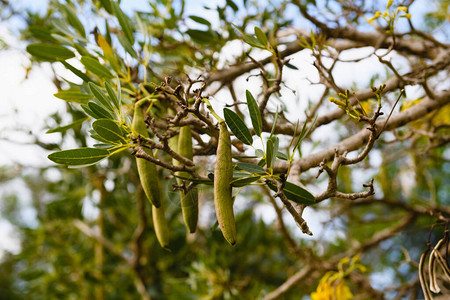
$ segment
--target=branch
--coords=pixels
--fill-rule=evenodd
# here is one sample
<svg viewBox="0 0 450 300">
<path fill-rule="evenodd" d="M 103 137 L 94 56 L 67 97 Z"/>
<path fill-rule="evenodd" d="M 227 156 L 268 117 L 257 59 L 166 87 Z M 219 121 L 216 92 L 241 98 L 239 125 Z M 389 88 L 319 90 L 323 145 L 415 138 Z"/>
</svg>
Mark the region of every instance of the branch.
<svg viewBox="0 0 450 300">
<path fill-rule="evenodd" d="M 328 161 L 333 159 L 336 149 L 342 153 L 346 151 L 350 152 L 358 149 L 364 145 L 368 141 L 370 133 L 367 129 L 364 129 L 359 132 L 337 144 L 329 148 L 307 156 L 298 160 L 293 163 L 292 168 L 296 168 L 303 172 L 317 166 L 324 160 Z M 449 103 L 450 103 L 450 91 L 444 91 L 436 95 L 436 100 L 431 100 L 430 98 L 426 97 L 418 104 L 393 116 L 386 125 L 386 130 L 390 130 L 404 125 L 421 118 L 430 112 L 440 108 Z M 288 168 L 288 163 L 284 162 L 281 162 L 275 165 L 276 172 L 284 173 Z M 377 128 L 381 128 L 385 122 L 384 120 L 379 120 L 375 123 Z"/>
</svg>

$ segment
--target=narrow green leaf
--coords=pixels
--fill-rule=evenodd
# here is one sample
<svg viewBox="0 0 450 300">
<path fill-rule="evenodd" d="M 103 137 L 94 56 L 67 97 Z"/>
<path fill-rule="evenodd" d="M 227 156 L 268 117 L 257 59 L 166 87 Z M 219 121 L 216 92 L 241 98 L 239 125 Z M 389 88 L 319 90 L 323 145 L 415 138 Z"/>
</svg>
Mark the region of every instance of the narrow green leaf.
<svg viewBox="0 0 450 300">
<path fill-rule="evenodd" d="M 69 23 L 82 37 L 86 37 L 86 35 L 84 27 L 78 18 L 76 13 L 73 8 L 67 5 L 62 5 L 62 6 L 64 9 Z"/>
<path fill-rule="evenodd" d="M 113 78 L 114 76 L 108 68 L 100 63 L 98 60 L 89 56 L 82 56 L 80 60 L 87 70 L 98 76 L 100 79 L 104 79 L 108 80 Z"/>
<path fill-rule="evenodd" d="M 85 56 L 89 56 L 90 54 L 88 50 L 86 50 L 85 45 L 79 43 L 73 40 L 72 45 L 77 51 L 80 55 Z"/>
<path fill-rule="evenodd" d="M 312 48 L 314 48 L 316 45 L 316 39 L 313 31 L 311 28 L 311 32 L 310 36 L 312 44 Z"/>
<path fill-rule="evenodd" d="M 315 202 L 315 197 L 309 192 L 301 187 L 290 182 L 286 182 L 283 191 L 287 198 L 290 200 L 300 204 L 304 204 L 308 205 L 316 203 Z M 277 192 L 277 187 L 271 183 L 270 182 L 266 182 L 269 188 L 274 191 Z"/>
<path fill-rule="evenodd" d="M 74 166 L 79 165 L 88 165 L 95 164 L 110 155 L 109 151 L 104 149 L 84 147 L 82 148 L 67 150 L 52 153 L 47 157 L 55 163 Z"/>
<path fill-rule="evenodd" d="M 127 52 L 133 57 L 136 59 L 138 59 L 138 58 L 137 54 L 132 45 L 124 35 L 120 33 L 119 33 L 116 35 L 120 43 L 126 52 Z"/>
<path fill-rule="evenodd" d="M 226 4 L 230 7 L 231 7 L 234 12 L 237 12 L 239 9 L 237 5 L 231 0 L 226 0 Z"/>
<path fill-rule="evenodd" d="M 261 137 L 262 129 L 262 122 L 261 115 L 259 109 L 259 107 L 256 101 L 250 92 L 250 91 L 246 90 L 246 97 L 252 124 L 256 134 Z"/>
<path fill-rule="evenodd" d="M 205 31 L 194 29 L 190 29 L 185 32 L 187 33 L 194 42 L 201 44 L 206 44 L 210 43 L 214 40 L 214 36 L 211 31 Z"/>
<path fill-rule="evenodd" d="M 276 126 L 278 119 L 279 112 L 278 110 L 278 106 L 277 109 L 274 119 L 271 131 L 271 133 L 269 138 L 273 136 Z"/>
<path fill-rule="evenodd" d="M 102 143 L 107 144 L 111 144 L 112 142 L 102 137 L 97 134 L 96 133 L 94 130 L 91 130 L 89 131 L 91 135 L 89 136 L 92 138 Z"/>
<path fill-rule="evenodd" d="M 131 45 L 133 45 L 135 41 L 133 35 L 133 28 L 131 23 L 128 17 L 124 13 L 117 2 L 113 1 L 112 3 L 111 1 L 113 12 L 114 10 L 114 15 L 116 16 L 124 34 L 126 38 Z"/>
<path fill-rule="evenodd" d="M 113 103 L 116 108 L 120 111 L 121 109 L 121 105 L 120 100 L 112 87 L 109 82 L 106 82 L 105 85 L 105 87 L 108 93 L 109 97 Z"/>
<path fill-rule="evenodd" d="M 285 66 L 291 69 L 295 70 L 299 70 L 299 68 L 294 65 L 287 62 L 287 63 L 284 64 Z"/>
<path fill-rule="evenodd" d="M 190 18 L 190 19 L 200 24 L 207 25 L 209 28 L 211 25 L 211 23 L 207 20 L 201 17 L 193 15 L 192 15 L 188 17 Z"/>
<path fill-rule="evenodd" d="M 86 41 L 84 38 L 77 33 L 71 30 L 68 26 L 67 22 L 66 22 L 61 19 L 55 19 L 51 21 L 51 23 L 54 28 L 51 36 L 55 36 L 55 34 L 59 34 L 62 38 L 63 37 L 71 39 L 76 39 Z"/>
<path fill-rule="evenodd" d="M 261 157 L 265 156 L 263 155 L 265 154 L 263 149 L 255 149 L 255 156 Z"/>
<path fill-rule="evenodd" d="M 231 182 L 231 185 L 234 187 L 242 187 L 250 184 L 260 179 L 262 177 L 260 176 L 249 176 L 251 177 L 240 178 L 236 179 Z"/>
<path fill-rule="evenodd" d="M 306 131 L 306 121 L 304 124 L 302 128 L 301 132 L 294 148 L 294 152 L 300 147 L 301 143 L 306 136 L 308 135 L 315 123 L 317 119 L 317 114 Z"/>
<path fill-rule="evenodd" d="M 111 0 L 99 0 L 100 3 L 103 8 L 105 8 L 106 11 L 111 14 L 113 13 L 112 9 Z"/>
<path fill-rule="evenodd" d="M 103 143 L 100 143 L 92 145 L 96 148 L 107 149 L 114 147 L 114 145 Z"/>
<path fill-rule="evenodd" d="M 82 93 L 76 90 L 61 90 L 54 94 L 55 97 L 64 100 L 68 102 L 81 103 L 87 104 L 86 103 L 93 98 L 93 95 L 89 94 Z"/>
<path fill-rule="evenodd" d="M 268 168 L 272 169 L 273 167 L 274 148 L 274 146 L 273 141 L 274 140 L 270 139 L 267 141 L 266 148 L 266 160 L 267 168 Z"/>
<path fill-rule="evenodd" d="M 62 60 L 60 62 L 68 69 L 77 76 L 83 80 L 83 81 L 88 82 L 93 81 L 87 75 L 74 67 L 68 63 Z"/>
<path fill-rule="evenodd" d="M 288 161 L 287 160 L 289 159 L 287 155 L 279 151 L 278 151 L 276 155 L 276 157 L 282 160 Z"/>
<path fill-rule="evenodd" d="M 251 134 L 248 128 L 244 122 L 236 113 L 231 110 L 225 107 L 223 111 L 224 113 L 225 120 L 230 129 L 236 137 L 244 143 L 250 145 L 253 143 L 253 139 Z"/>
<path fill-rule="evenodd" d="M 278 152 L 279 144 L 279 138 L 275 136 L 274 136 L 270 138 L 268 142 L 271 141 L 272 143 L 272 147 L 270 155 L 268 150 L 266 154 L 267 156 L 271 155 L 270 160 L 270 168 L 274 169 L 273 168 L 276 158 Z M 269 167 L 269 160 L 267 166 Z"/>
<path fill-rule="evenodd" d="M 265 173 L 265 169 L 260 166 L 249 163 L 243 163 L 241 162 L 236 164 L 237 168 L 252 173 L 258 174 Z"/>
<path fill-rule="evenodd" d="M 257 164 L 258 166 L 263 167 L 266 165 L 266 161 L 265 158 L 261 159 Z"/>
<path fill-rule="evenodd" d="M 46 133 L 51 134 L 49 133 L 61 132 L 63 133 L 70 129 L 80 125 L 85 121 L 89 119 L 90 118 L 86 117 L 77 120 L 67 125 L 63 126 L 62 126 L 48 130 Z"/>
<path fill-rule="evenodd" d="M 107 119 L 99 119 L 95 121 L 94 121 L 92 125 L 92 127 L 98 135 L 107 140 L 113 142 L 121 141 L 124 142 L 126 141 L 125 136 L 124 138 L 123 133 L 117 123 L 111 120 Z"/>
<path fill-rule="evenodd" d="M 87 104 L 82 104 L 80 105 L 81 107 L 87 114 L 95 119 L 100 119 L 101 117 L 102 116 L 98 115 L 91 110 Z"/>
<path fill-rule="evenodd" d="M 110 100 L 108 98 L 98 86 L 91 82 L 87 85 L 89 85 L 89 88 L 95 97 L 104 107 L 110 111 L 113 111 L 113 107 Z"/>
<path fill-rule="evenodd" d="M 35 44 L 31 44 L 26 47 L 26 51 L 35 57 L 42 60 L 49 61 L 66 60 L 75 57 L 75 54 L 71 51 L 63 46 L 46 44 L 37 43 Z"/>
<path fill-rule="evenodd" d="M 261 44 L 266 48 L 268 48 L 268 40 L 265 34 L 260 28 L 255 26 L 254 29 L 254 30 L 256 37 Z"/>
<path fill-rule="evenodd" d="M 102 106 L 92 101 L 88 103 L 89 108 L 93 113 L 101 118 L 114 119 L 112 115 Z M 98 119 L 100 118 L 95 118 Z"/>
<path fill-rule="evenodd" d="M 251 46 L 263 49 L 265 49 L 265 47 L 261 44 L 257 38 L 251 35 L 245 34 L 243 36 L 244 43 L 245 42 Z"/>
</svg>

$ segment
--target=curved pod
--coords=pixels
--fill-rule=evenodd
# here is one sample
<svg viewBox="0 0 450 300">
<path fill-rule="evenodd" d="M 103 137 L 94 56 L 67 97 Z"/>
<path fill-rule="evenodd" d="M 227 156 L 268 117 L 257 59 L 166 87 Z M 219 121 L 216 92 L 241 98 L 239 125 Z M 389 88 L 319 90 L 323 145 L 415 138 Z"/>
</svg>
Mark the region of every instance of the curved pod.
<svg viewBox="0 0 450 300">
<path fill-rule="evenodd" d="M 198 191 L 195 187 L 185 194 L 183 191 L 180 191 L 180 196 L 182 212 L 184 221 L 187 228 L 190 233 L 194 233 L 196 230 L 198 219 Z M 192 137 L 191 130 L 190 126 L 184 126 L 180 128 L 177 146 L 178 153 L 183 156 L 193 161 L 192 142 Z M 177 175 L 184 177 L 190 177 L 189 173 L 185 172 L 177 172 Z M 177 178 L 178 185 L 182 183 L 182 179 Z M 176 161 L 176 166 L 180 163 Z"/>
<path fill-rule="evenodd" d="M 136 158 L 137 167 L 139 175 L 140 180 L 144 191 L 147 197 L 150 201 L 155 207 L 159 208 L 161 204 L 161 187 L 158 179 L 158 175 L 157 170 L 155 164 L 148 161 L 142 158 Z M 137 133 L 142 136 L 147 138 L 149 137 L 145 123 L 143 111 L 142 107 L 148 100 L 141 100 L 136 102 L 132 124 L 132 129 Z M 153 156 L 151 149 L 143 149 L 148 155 Z"/>
<path fill-rule="evenodd" d="M 167 221 L 165 214 L 165 209 L 164 202 L 161 202 L 161 204 L 159 208 L 152 206 L 152 216 L 154 228 L 158 242 L 163 248 L 168 250 L 169 248 L 169 229 Z"/>
<path fill-rule="evenodd" d="M 219 139 L 217 151 L 217 155 L 214 172 L 214 198 L 216 214 L 220 228 L 225 239 L 233 246 L 236 242 L 236 228 L 233 208 L 232 189 L 231 184 L 233 173 L 231 147 L 231 139 L 226 125 L 223 121 L 218 125 L 220 126 Z"/>
</svg>

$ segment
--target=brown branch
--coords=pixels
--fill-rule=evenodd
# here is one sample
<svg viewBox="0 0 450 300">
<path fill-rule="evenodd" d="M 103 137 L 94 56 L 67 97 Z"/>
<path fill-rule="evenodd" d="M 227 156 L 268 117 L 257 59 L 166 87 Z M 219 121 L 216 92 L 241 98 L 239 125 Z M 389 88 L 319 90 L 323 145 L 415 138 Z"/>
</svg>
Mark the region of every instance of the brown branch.
<svg viewBox="0 0 450 300">
<path fill-rule="evenodd" d="M 368 142 L 370 132 L 366 129 L 364 129 L 359 132 L 345 139 L 336 145 L 321 151 L 299 159 L 293 163 L 292 167 L 304 171 L 317 166 L 324 160 L 328 161 L 333 159 L 336 149 L 341 153 L 346 151 L 350 152 L 358 149 Z M 421 118 L 430 112 L 440 108 L 449 103 L 450 103 L 450 91 L 443 91 L 436 95 L 436 99 L 432 100 L 426 97 L 418 104 L 393 116 L 386 125 L 386 130 L 390 130 L 407 124 Z M 286 171 L 289 163 L 281 162 L 276 164 L 275 169 L 278 172 L 282 173 Z M 376 128 L 381 128 L 384 123 L 383 119 L 376 122 Z"/>
</svg>

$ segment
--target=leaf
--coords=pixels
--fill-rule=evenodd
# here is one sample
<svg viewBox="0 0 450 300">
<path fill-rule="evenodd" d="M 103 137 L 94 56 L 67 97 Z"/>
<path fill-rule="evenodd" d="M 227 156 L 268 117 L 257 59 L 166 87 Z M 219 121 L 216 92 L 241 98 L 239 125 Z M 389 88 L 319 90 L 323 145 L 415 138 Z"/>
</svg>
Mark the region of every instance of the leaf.
<svg viewBox="0 0 450 300">
<path fill-rule="evenodd" d="M 111 0 L 99 0 L 100 4 L 104 7 L 107 12 L 111 14 L 113 13 L 112 9 Z"/>
<path fill-rule="evenodd" d="M 289 159 L 287 155 L 279 151 L 278 151 L 276 155 L 276 157 L 282 160 L 287 160 Z"/>
<path fill-rule="evenodd" d="M 256 134 L 261 137 L 262 129 L 262 122 L 261 115 L 259 109 L 259 107 L 256 101 L 250 92 L 250 91 L 246 90 L 246 97 L 252 124 Z"/>
<path fill-rule="evenodd" d="M 126 140 L 120 128 L 117 124 L 117 123 L 111 120 L 107 119 L 99 119 L 95 121 L 94 121 L 92 125 L 92 127 L 99 136 L 107 140 L 112 142 L 116 142 L 120 140 L 124 142 L 126 142 Z"/>
<path fill-rule="evenodd" d="M 258 174 L 265 173 L 265 169 L 260 166 L 249 163 L 237 163 L 237 165 L 236 165 L 239 169 L 252 173 Z"/>
<path fill-rule="evenodd" d="M 63 9 L 64 9 L 69 23 L 82 37 L 86 37 L 85 29 L 84 28 L 82 24 L 78 18 L 76 13 L 73 8 L 67 5 L 62 5 Z"/>
<path fill-rule="evenodd" d="M 107 109 L 111 111 L 113 111 L 113 106 L 112 106 L 110 101 L 107 96 L 102 92 L 98 86 L 91 82 L 87 85 L 89 85 L 89 88 L 97 100 Z"/>
<path fill-rule="evenodd" d="M 266 156 L 267 163 L 267 167 L 273 169 L 274 164 L 276 159 L 276 156 L 278 152 L 279 144 L 279 138 L 275 136 L 273 136 L 268 140 Z M 271 142 L 270 144 L 272 148 L 271 148 L 269 153 L 269 150 L 269 142 Z"/>
<path fill-rule="evenodd" d="M 108 68 L 101 64 L 98 60 L 93 58 L 89 56 L 82 56 L 80 60 L 87 70 L 98 76 L 99 78 L 108 80 L 113 78 L 114 76 Z"/>
<path fill-rule="evenodd" d="M 237 12 L 239 9 L 237 5 L 231 0 L 226 0 L 226 4 L 230 7 L 231 7 L 234 12 Z"/>
<path fill-rule="evenodd" d="M 67 22 L 66 22 L 61 19 L 55 19 L 51 21 L 52 26 L 54 27 L 52 35 L 53 36 L 55 37 L 55 33 L 56 34 L 60 33 L 59 36 L 66 39 L 69 39 L 69 41 L 74 39 L 79 40 L 85 42 L 87 42 L 87 40 L 76 32 L 72 31 L 68 26 Z"/>
<path fill-rule="evenodd" d="M 274 119 L 272 127 L 270 137 L 268 138 L 271 138 L 273 136 L 276 126 L 278 119 L 279 112 L 278 110 L 278 106 L 277 109 Z"/>
<path fill-rule="evenodd" d="M 231 182 L 231 185 L 234 187 L 242 187 L 250 184 L 260 179 L 262 177 L 260 176 L 249 176 L 251 177 L 240 178 L 236 179 Z"/>
<path fill-rule="evenodd" d="M 34 44 L 31 44 L 26 47 L 26 51 L 35 57 L 42 60 L 49 61 L 66 60 L 75 57 L 74 53 L 68 49 L 62 46 L 38 43 Z"/>
<path fill-rule="evenodd" d="M 127 52 L 133 57 L 136 59 L 138 59 L 138 58 L 137 54 L 132 45 L 125 37 L 123 34 L 119 33 L 116 35 L 120 43 L 126 52 Z"/>
<path fill-rule="evenodd" d="M 287 63 L 284 64 L 285 66 L 291 69 L 295 70 L 299 70 L 299 68 L 294 65 L 287 62 Z"/>
<path fill-rule="evenodd" d="M 108 93 L 109 97 L 113 103 L 116 108 L 120 111 L 121 109 L 121 102 L 117 95 L 112 87 L 109 82 L 106 82 L 105 85 L 105 87 Z M 120 89 L 120 86 L 119 87 Z"/>
<path fill-rule="evenodd" d="M 224 113 L 225 120 L 230 129 L 236 137 L 244 143 L 250 145 L 253 143 L 253 139 L 251 134 L 248 128 L 244 122 L 236 113 L 231 110 L 225 107 L 223 111 Z"/>
<path fill-rule="evenodd" d="M 306 131 L 306 121 L 303 126 L 299 137 L 294 148 L 294 150 L 293 152 L 295 152 L 295 150 L 299 148 L 301 143 L 306 136 L 307 136 L 314 125 L 316 121 L 318 116 L 316 115 L 311 124 L 309 128 Z"/>
<path fill-rule="evenodd" d="M 82 124 L 82 123 L 90 118 L 86 117 L 77 120 L 67 125 L 63 126 L 62 126 L 48 130 L 46 133 L 51 134 L 49 133 L 61 132 L 63 133 L 67 131 L 67 130 L 75 127 Z"/>
<path fill-rule="evenodd" d="M 111 3 L 114 14 L 117 18 L 119 23 L 126 38 L 128 42 L 132 45 L 134 44 L 133 29 L 132 24 L 131 24 L 129 19 L 123 12 L 120 7 L 118 3 L 114 1 L 111 2 Z"/>
<path fill-rule="evenodd" d="M 74 67 L 68 63 L 62 60 L 63 61 L 60 61 L 63 65 L 73 73 L 84 81 L 88 82 L 93 81 L 87 75 Z"/>
<path fill-rule="evenodd" d="M 85 165 L 89 165 L 97 163 L 105 158 L 110 155 L 109 151 L 104 149 L 84 147 L 82 148 L 67 150 L 51 153 L 48 157 L 50 160 L 56 163 L 61 164 L 73 166 Z"/>
<path fill-rule="evenodd" d="M 214 41 L 214 36 L 211 31 L 205 31 L 193 29 L 190 29 L 185 32 L 187 33 L 194 42 L 201 44 L 207 44 L 212 42 L 213 39 Z"/>
<path fill-rule="evenodd" d="M 267 141 L 266 150 L 266 160 L 267 168 L 273 169 L 273 163 L 274 163 L 273 159 L 274 155 L 274 144 L 272 139 L 270 139 Z"/>
<path fill-rule="evenodd" d="M 85 104 L 94 97 L 92 96 L 94 95 L 82 93 L 78 91 L 74 90 L 61 90 L 54 94 L 54 96 L 60 99 L 64 100 L 68 102 L 81 103 Z"/>
<path fill-rule="evenodd" d="M 94 130 L 91 130 L 89 131 L 91 135 L 89 136 L 92 138 L 105 144 L 111 144 L 111 141 L 109 141 L 105 139 L 97 134 L 96 133 Z"/>
<path fill-rule="evenodd" d="M 307 205 L 316 203 L 315 202 L 315 197 L 309 192 L 301 187 L 290 182 L 286 182 L 283 191 L 287 198 L 290 200 L 300 204 L 307 204 Z M 269 182 L 266 182 L 266 183 L 270 189 L 276 192 L 278 191 L 277 187 L 273 184 Z"/>
<path fill-rule="evenodd" d="M 261 44 L 266 48 L 268 48 L 268 42 L 267 37 L 263 31 L 258 27 L 256 27 L 255 25 L 254 30 L 256 37 Z"/>
<path fill-rule="evenodd" d="M 113 116 L 102 106 L 92 101 L 88 103 L 88 105 L 89 109 L 96 115 L 97 115 L 96 119 L 105 118 L 109 119 L 113 119 Z M 93 117 L 95 118 L 94 115 Z M 99 117 L 101 118 L 98 118 Z"/>
<path fill-rule="evenodd" d="M 260 43 L 258 39 L 251 35 L 245 34 L 243 36 L 244 43 L 245 42 L 251 46 L 263 49 L 267 48 L 265 47 Z"/>
<path fill-rule="evenodd" d="M 100 119 L 101 117 L 102 116 L 98 115 L 91 110 L 87 104 L 82 104 L 80 105 L 81 107 L 87 114 L 95 119 Z"/>
<path fill-rule="evenodd" d="M 207 20 L 201 17 L 193 15 L 189 16 L 189 18 L 195 22 L 199 23 L 200 24 L 207 25 L 209 28 L 211 25 L 211 23 Z"/>
</svg>

